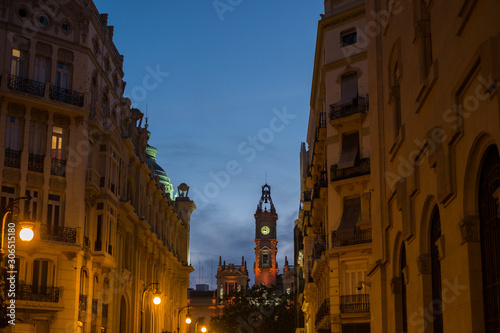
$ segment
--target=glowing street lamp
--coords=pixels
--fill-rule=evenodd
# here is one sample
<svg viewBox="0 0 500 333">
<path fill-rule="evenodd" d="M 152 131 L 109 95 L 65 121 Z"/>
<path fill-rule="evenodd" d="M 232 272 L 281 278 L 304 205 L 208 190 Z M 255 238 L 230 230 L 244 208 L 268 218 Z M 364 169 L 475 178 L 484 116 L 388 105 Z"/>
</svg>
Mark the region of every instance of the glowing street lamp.
<svg viewBox="0 0 500 333">
<path fill-rule="evenodd" d="M 144 300 L 146 292 L 153 286 L 156 286 L 156 290 L 153 295 L 154 295 L 153 302 L 155 305 L 159 305 L 161 302 L 160 294 L 158 291 L 159 282 L 155 282 L 146 285 L 143 290 L 141 301 L 140 325 L 140 332 L 142 333 L 143 331 L 143 322 L 144 304 Z"/>
<path fill-rule="evenodd" d="M 177 333 L 181 332 L 180 331 L 180 315 L 183 310 L 187 308 L 188 309 L 188 313 L 185 320 L 185 323 L 189 325 L 191 323 L 191 319 L 189 313 L 189 305 L 181 307 L 178 311 L 177 318 Z"/>
<path fill-rule="evenodd" d="M 185 320 L 186 324 L 190 324 L 191 322 L 191 318 L 189 317 L 188 316 Z"/>
</svg>

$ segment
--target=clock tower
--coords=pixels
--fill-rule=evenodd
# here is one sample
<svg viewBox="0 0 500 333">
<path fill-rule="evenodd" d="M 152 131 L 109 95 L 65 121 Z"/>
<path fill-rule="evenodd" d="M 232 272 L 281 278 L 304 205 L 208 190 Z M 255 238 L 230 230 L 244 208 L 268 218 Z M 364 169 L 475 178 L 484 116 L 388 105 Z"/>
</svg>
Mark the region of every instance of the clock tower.
<svg viewBox="0 0 500 333">
<path fill-rule="evenodd" d="M 278 216 L 271 198 L 271 187 L 266 183 L 262 188 L 262 195 L 254 215 L 256 227 L 255 232 L 255 250 L 256 258 L 254 266 L 255 280 L 256 285 L 264 284 L 267 286 L 276 285 L 276 276 L 279 270 L 278 265 L 276 261 L 277 245 L 276 227 Z"/>
</svg>

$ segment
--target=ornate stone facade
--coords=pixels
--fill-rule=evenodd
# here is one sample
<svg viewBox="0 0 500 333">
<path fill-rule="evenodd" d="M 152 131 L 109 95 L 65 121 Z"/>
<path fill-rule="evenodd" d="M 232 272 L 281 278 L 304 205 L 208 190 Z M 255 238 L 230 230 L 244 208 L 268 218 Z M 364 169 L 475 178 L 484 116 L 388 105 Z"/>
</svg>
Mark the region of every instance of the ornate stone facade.
<svg viewBox="0 0 500 333">
<path fill-rule="evenodd" d="M 176 199 L 170 180 L 156 162 L 154 154 L 147 154 L 149 134 L 141 110 L 131 108 L 131 101 L 123 96 L 123 60 L 112 41 L 113 27 L 107 25 L 107 15 L 98 12 L 92 1 L 84 0 L 54 2 L 49 9 L 43 1 L 8 1 L 0 3 L 0 42 L 4 47 L 0 56 L 0 149 L 0 177 L 2 202 L 27 195 L 32 197 L 30 204 L 20 203 L 19 218 L 35 218 L 35 239 L 28 243 L 17 242 L 16 261 L 17 266 L 16 331 L 31 332 L 107 332 L 126 333 L 139 332 L 141 321 L 145 332 L 177 331 L 177 311 L 187 304 L 187 291 L 192 268 L 189 264 L 190 217 L 196 205 L 188 198 L 188 185 L 180 184 Z M 161 294 L 162 301 L 159 306 L 152 303 L 153 292 Z"/>
</svg>

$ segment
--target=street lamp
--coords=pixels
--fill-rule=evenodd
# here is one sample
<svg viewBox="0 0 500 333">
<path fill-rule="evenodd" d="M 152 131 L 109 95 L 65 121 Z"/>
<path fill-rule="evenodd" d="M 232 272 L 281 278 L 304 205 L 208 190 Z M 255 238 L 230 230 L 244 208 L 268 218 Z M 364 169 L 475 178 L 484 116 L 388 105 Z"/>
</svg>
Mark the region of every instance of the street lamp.
<svg viewBox="0 0 500 333">
<path fill-rule="evenodd" d="M 198 323 L 199 323 L 197 319 L 195 326 L 195 333 L 198 333 Z M 201 327 L 201 332 L 205 333 L 207 332 L 207 328 L 204 326 Z"/>
<path fill-rule="evenodd" d="M 140 332 L 142 333 L 143 331 L 143 322 L 144 304 L 144 300 L 146 292 L 153 286 L 155 285 L 156 289 L 154 293 L 154 297 L 153 302 L 155 305 L 159 305 L 161 302 L 160 294 L 158 291 L 159 282 L 155 282 L 153 283 L 148 284 L 144 287 L 141 299 L 141 303 L 140 324 Z"/>
<path fill-rule="evenodd" d="M 180 331 L 180 315 L 183 310 L 183 309 L 187 308 L 188 310 L 188 314 L 186 320 L 185 318 L 185 323 L 188 324 L 192 323 L 191 322 L 191 318 L 189 316 L 189 305 L 181 307 L 178 311 L 177 320 L 178 318 L 177 333 L 181 332 Z"/>
<path fill-rule="evenodd" d="M 12 200 L 4 207 L 2 213 L 4 213 L 2 220 L 2 232 L 0 236 L 0 305 L 1 310 L 6 310 L 4 300 L 4 279 L 3 275 L 4 269 L 4 249 L 3 251 L 4 243 L 5 230 L 8 214 L 14 215 L 16 208 L 19 212 L 19 208 L 15 205 L 22 200 L 27 200 L 28 206 L 32 196 L 29 196 L 21 197 Z M 34 235 L 33 230 L 32 230 L 34 223 L 29 221 L 22 221 L 20 224 L 22 229 L 19 234 L 20 239 L 24 241 L 31 241 Z M 10 243 L 15 241 L 15 234 L 16 224 L 13 222 L 8 222 L 8 242 Z M 9 267 L 14 260 L 15 254 L 9 252 Z M 0 329 L 4 327 L 0 324 Z M 13 272 L 13 269 L 9 270 Z"/>
</svg>

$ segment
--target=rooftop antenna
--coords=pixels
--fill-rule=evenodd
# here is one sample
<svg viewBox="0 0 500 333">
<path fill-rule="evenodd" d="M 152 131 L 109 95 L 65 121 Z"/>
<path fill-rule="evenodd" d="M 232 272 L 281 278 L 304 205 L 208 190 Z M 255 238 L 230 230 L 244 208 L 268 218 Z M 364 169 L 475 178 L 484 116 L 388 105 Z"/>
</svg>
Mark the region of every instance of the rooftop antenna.
<svg viewBox="0 0 500 333">
<path fill-rule="evenodd" d="M 267 172 L 265 172 L 265 184 L 267 184 Z"/>
</svg>

